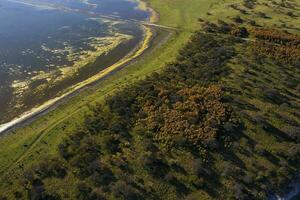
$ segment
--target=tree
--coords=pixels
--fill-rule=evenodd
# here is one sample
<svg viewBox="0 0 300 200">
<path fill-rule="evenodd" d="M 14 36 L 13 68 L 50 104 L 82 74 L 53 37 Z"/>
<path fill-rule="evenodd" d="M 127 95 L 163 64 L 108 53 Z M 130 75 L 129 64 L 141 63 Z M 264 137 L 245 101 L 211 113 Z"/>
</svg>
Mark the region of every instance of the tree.
<svg viewBox="0 0 300 200">
<path fill-rule="evenodd" d="M 233 21 L 239 24 L 243 23 L 245 21 L 239 16 L 237 16 L 233 18 Z"/>
<path fill-rule="evenodd" d="M 254 148 L 255 152 L 258 154 L 262 156 L 265 155 L 266 151 L 263 147 L 264 146 L 259 145 L 261 144 L 256 144 Z"/>
<path fill-rule="evenodd" d="M 99 188 L 94 188 L 90 194 L 89 195 L 89 200 L 106 200 L 105 195 L 104 195 L 102 190 Z"/>
<path fill-rule="evenodd" d="M 43 185 L 35 185 L 37 186 L 33 186 L 28 192 L 29 198 L 32 200 L 60 200 L 61 198 L 58 194 L 54 193 L 50 193 L 46 191 Z"/>
<path fill-rule="evenodd" d="M 112 188 L 112 192 L 115 197 L 119 199 L 121 199 L 128 200 L 126 199 L 135 200 L 139 200 L 143 199 L 141 195 L 140 195 L 138 191 L 129 184 L 123 181 L 120 180 L 116 182 Z"/>
<path fill-rule="evenodd" d="M 114 181 L 116 179 L 112 171 L 109 169 L 105 167 L 104 167 L 100 170 L 102 171 L 94 171 L 92 175 L 90 176 L 90 180 L 92 181 L 94 185 L 99 187 L 104 185 L 108 185 Z"/>
<path fill-rule="evenodd" d="M 77 191 L 76 197 L 81 200 L 87 200 L 89 195 L 91 192 L 92 191 L 91 187 L 88 186 L 88 184 L 82 181 L 83 182 L 79 182 L 77 186 L 77 190 L 76 193 Z"/>
<path fill-rule="evenodd" d="M 286 126 L 283 128 L 283 132 L 285 132 L 290 138 L 294 140 L 294 141 L 299 143 L 300 141 L 300 126 Z"/>
<path fill-rule="evenodd" d="M 300 144 L 296 144 L 291 147 L 289 149 L 286 154 L 288 160 L 295 163 L 300 163 Z"/>
<path fill-rule="evenodd" d="M 238 183 L 236 183 L 234 187 L 235 198 L 238 200 L 245 200 L 247 199 L 247 195 L 244 191 L 244 189 L 242 185 Z"/>
<path fill-rule="evenodd" d="M 163 178 L 165 174 L 169 171 L 169 166 L 163 162 L 163 160 L 159 158 L 156 158 L 154 154 L 151 154 L 147 155 L 147 154 L 140 157 L 140 162 L 141 164 L 147 171 L 149 173 L 153 176 L 157 178 Z"/>
<path fill-rule="evenodd" d="M 201 159 L 193 159 L 191 165 L 191 167 L 193 175 L 196 175 L 197 177 L 203 175 L 203 164 Z"/>
</svg>

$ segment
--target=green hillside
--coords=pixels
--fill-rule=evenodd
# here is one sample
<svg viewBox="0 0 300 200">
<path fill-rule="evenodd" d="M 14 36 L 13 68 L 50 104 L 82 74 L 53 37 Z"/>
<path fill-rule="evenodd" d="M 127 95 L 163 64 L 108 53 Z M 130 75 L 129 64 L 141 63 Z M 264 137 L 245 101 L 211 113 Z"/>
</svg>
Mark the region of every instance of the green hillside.
<svg viewBox="0 0 300 200">
<path fill-rule="evenodd" d="M 176 32 L 157 29 L 152 46 L 141 58 L 60 105 L 54 110 L 27 125 L 0 139 L 0 199 L 180 199 L 265 199 L 270 192 L 285 193 L 285 187 L 299 171 L 300 161 L 300 100 L 300 67 L 300 4 L 299 0 L 289 1 L 275 1 L 259 0 L 255 1 L 211 0 L 148 0 L 147 3 L 159 13 L 159 24 L 177 28 Z"/>
</svg>

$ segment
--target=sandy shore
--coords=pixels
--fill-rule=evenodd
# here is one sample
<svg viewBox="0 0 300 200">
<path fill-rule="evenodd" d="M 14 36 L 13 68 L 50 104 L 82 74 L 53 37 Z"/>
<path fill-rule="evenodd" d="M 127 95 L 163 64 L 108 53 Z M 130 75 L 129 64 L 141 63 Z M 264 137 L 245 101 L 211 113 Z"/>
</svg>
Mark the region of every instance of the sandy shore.
<svg viewBox="0 0 300 200">
<path fill-rule="evenodd" d="M 6 135 L 6 133 L 13 129 L 17 125 L 25 122 L 42 114 L 47 111 L 51 110 L 57 106 L 57 104 L 61 102 L 68 97 L 72 96 L 82 89 L 108 75 L 112 72 L 125 65 L 138 57 L 144 53 L 144 51 L 148 49 L 153 35 L 152 29 L 144 23 L 140 23 L 144 31 L 144 38 L 142 42 L 135 48 L 135 50 L 130 53 L 122 59 L 93 76 L 79 83 L 74 85 L 66 90 L 66 92 L 62 95 L 54 98 L 47 101 L 41 105 L 34 108 L 24 113 L 23 114 L 7 123 L 0 125 L 0 137 Z M 140 9 L 146 9 L 151 15 L 149 22 L 152 23 L 156 22 L 158 18 L 156 13 L 153 9 L 148 7 L 147 4 L 142 1 L 139 1 L 139 5 Z"/>
</svg>

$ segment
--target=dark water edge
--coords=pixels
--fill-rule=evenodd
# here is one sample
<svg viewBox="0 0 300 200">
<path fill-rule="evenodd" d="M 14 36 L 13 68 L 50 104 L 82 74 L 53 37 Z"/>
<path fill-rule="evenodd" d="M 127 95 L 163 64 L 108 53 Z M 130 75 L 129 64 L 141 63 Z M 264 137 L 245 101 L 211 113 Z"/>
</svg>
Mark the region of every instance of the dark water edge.
<svg viewBox="0 0 300 200">
<path fill-rule="evenodd" d="M 20 108 L 16 109 L 11 109 L 1 112 L 0 113 L 0 124 L 6 123 L 14 119 L 18 116 L 33 108 L 38 105 L 42 104 L 48 100 L 61 95 L 71 86 L 81 82 L 89 78 L 117 62 L 123 58 L 135 49 L 143 39 L 143 35 L 141 33 L 135 35 L 134 38 L 124 43 L 119 44 L 116 48 L 112 49 L 108 54 L 99 56 L 94 63 L 90 63 L 84 67 L 80 69 L 77 76 L 73 76 L 63 81 L 58 84 L 48 88 L 40 94 L 32 94 L 28 93 L 24 98 L 24 106 Z"/>
<path fill-rule="evenodd" d="M 268 197 L 268 200 L 300 200 L 300 174 L 298 174 L 296 178 L 289 184 L 285 190 L 287 192 L 284 195 L 272 194 Z"/>
<path fill-rule="evenodd" d="M 144 21 L 148 20 L 150 16 L 150 12 L 137 8 L 138 3 L 134 1 L 120 0 L 89 0 L 99 6 L 88 6 L 80 1 L 72 0 L 31 0 L 32 4 L 19 3 L 8 0 L 2 0 L 0 3 L 0 17 L 1 21 L 0 26 L 0 59 L 0 126 L 15 119 L 50 100 L 63 95 L 75 85 L 84 81 L 117 62 L 136 49 L 144 38 L 143 29 L 138 22 L 140 20 Z M 124 40 L 114 48 L 97 57 L 93 57 L 93 61 L 87 64 L 85 63 L 73 74 L 65 75 L 57 69 L 61 66 L 66 66 L 71 67 L 78 57 L 77 53 L 81 51 L 93 51 L 93 47 L 90 46 L 89 39 L 96 37 L 109 37 L 115 35 L 111 33 L 117 33 L 130 36 L 132 39 Z M 41 77 L 37 77 L 40 72 L 44 72 L 52 75 Z M 39 9 L 41 5 L 46 5 L 47 8 L 48 2 L 51 9 Z M 67 59 L 67 56 L 72 53 L 75 58 Z M 54 49 L 62 50 L 58 54 L 53 53 Z M 22 84 L 18 86 L 13 86 L 14 82 Z M 60 75 L 64 78 L 59 79 Z M 113 18 L 109 17 L 114 14 Z M 25 86 L 21 85 L 25 82 Z"/>
</svg>

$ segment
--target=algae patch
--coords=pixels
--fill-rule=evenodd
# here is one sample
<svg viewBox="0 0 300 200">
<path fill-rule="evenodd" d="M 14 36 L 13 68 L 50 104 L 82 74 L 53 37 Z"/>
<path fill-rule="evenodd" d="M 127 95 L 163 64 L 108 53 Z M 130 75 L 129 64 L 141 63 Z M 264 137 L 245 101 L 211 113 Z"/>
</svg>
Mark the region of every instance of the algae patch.
<svg viewBox="0 0 300 200">
<path fill-rule="evenodd" d="M 43 71 L 41 70 L 33 72 L 30 77 L 24 80 L 16 80 L 12 82 L 11 87 L 14 91 L 18 104 L 21 104 L 21 99 L 26 92 L 42 93 L 44 89 L 57 85 L 61 82 L 65 80 L 79 75 L 79 70 L 90 64 L 95 62 L 97 58 L 101 56 L 106 55 L 114 49 L 121 44 L 133 39 L 132 35 L 117 32 L 117 28 L 116 26 L 123 22 L 113 21 L 105 19 L 96 18 L 92 20 L 102 23 L 109 27 L 107 36 L 91 37 L 86 38 L 83 40 L 78 42 L 83 47 L 77 47 L 67 41 L 62 43 L 62 48 L 52 48 L 48 46 L 45 43 L 41 44 L 41 50 L 46 54 L 50 54 L 57 59 L 55 60 L 62 62 L 63 59 L 66 64 L 60 65 L 50 61 L 45 66 L 49 70 Z M 28 49 L 23 51 L 24 54 L 33 54 L 35 53 Z M 43 84 L 33 84 L 38 82 Z M 99 66 L 100 70 L 103 66 Z"/>
</svg>

